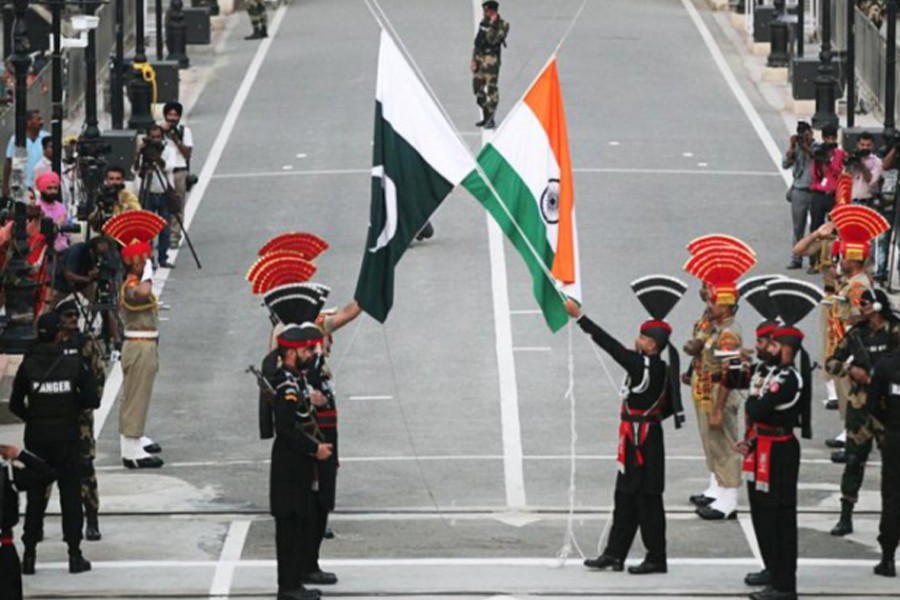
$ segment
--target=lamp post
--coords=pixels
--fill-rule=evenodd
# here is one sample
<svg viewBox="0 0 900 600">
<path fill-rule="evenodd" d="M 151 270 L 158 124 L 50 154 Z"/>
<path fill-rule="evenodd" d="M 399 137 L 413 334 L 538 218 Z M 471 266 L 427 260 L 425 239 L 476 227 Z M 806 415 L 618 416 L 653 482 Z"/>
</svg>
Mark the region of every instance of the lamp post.
<svg viewBox="0 0 900 600">
<path fill-rule="evenodd" d="M 143 69 L 147 62 L 144 35 L 144 0 L 136 0 L 135 10 L 136 18 L 136 32 L 134 66 L 134 71 L 128 85 L 132 108 L 131 116 L 128 124 L 129 128 L 144 131 L 154 122 L 151 112 L 151 107 L 153 100 L 153 87 L 150 81 L 146 80 L 143 75 Z"/>
<path fill-rule="evenodd" d="M 99 139 L 100 133 L 98 124 L 96 62 L 96 23 L 87 24 L 87 45 L 85 49 L 85 78 L 86 82 L 85 105 L 85 122 L 82 137 L 86 139 Z M 83 7 L 84 14 L 90 17 L 94 17 L 100 0 L 84 0 Z"/>
<path fill-rule="evenodd" d="M 23 353 L 32 346 L 36 338 L 34 327 L 34 299 L 36 284 L 30 277 L 30 267 L 26 259 L 28 251 L 28 237 L 26 229 L 26 198 L 25 173 L 27 162 L 26 129 L 27 107 L 27 75 L 31 62 L 25 18 L 28 8 L 28 0 L 14 0 L 13 53 L 9 59 L 15 70 L 15 150 L 12 164 L 11 189 L 14 197 L 13 208 L 14 227 L 10 253 L 4 276 L 6 322 L 0 335 L 0 351 L 7 353 Z"/>
<path fill-rule="evenodd" d="M 836 93 L 837 83 L 834 73 L 833 56 L 831 37 L 831 2 L 823 2 L 820 14 L 821 22 L 822 40 L 819 65 L 817 75 L 814 81 L 815 93 L 816 111 L 812 119 L 812 126 L 818 130 L 830 125 L 838 126 L 839 120 L 835 112 Z"/>
<path fill-rule="evenodd" d="M 162 61 L 164 57 L 163 30 L 163 11 L 162 0 L 155 0 L 155 30 L 156 52 L 156 56 L 157 60 Z"/>
<path fill-rule="evenodd" d="M 64 0 L 54 0 L 50 3 L 51 13 L 51 32 L 53 49 L 51 56 L 51 77 L 52 81 L 51 102 L 51 130 L 53 149 L 52 170 L 58 174 L 62 174 L 62 149 L 63 115 L 62 62 L 62 38 L 61 31 L 62 11 Z"/>
<path fill-rule="evenodd" d="M 884 113 L 884 128 L 892 132 L 895 128 L 896 86 L 896 60 L 897 56 L 896 33 L 896 26 L 898 7 L 897 0 L 888 0 L 886 13 L 887 29 L 887 41 L 885 84 Z"/>
<path fill-rule="evenodd" d="M 787 67 L 789 60 L 788 48 L 789 42 L 789 26 L 785 19 L 785 0 L 775 0 L 774 4 L 775 14 L 773 20 L 769 23 L 770 41 L 770 53 L 767 60 L 767 67 L 778 68 Z"/>
<path fill-rule="evenodd" d="M 183 10 L 183 4 L 182 0 L 171 0 L 169 9 L 166 20 L 166 42 L 169 53 L 167 58 L 171 61 L 177 61 L 180 69 L 189 67 L 190 63 L 186 51 L 186 26 Z"/>
<path fill-rule="evenodd" d="M 847 88 L 846 92 L 847 96 L 847 127 L 854 127 L 855 121 L 856 88 L 855 81 L 855 32 L 856 2 L 847 1 L 847 8 L 846 57 Z"/>
<path fill-rule="evenodd" d="M 123 79 L 124 59 L 124 6 L 125 0 L 115 0 L 114 15 L 115 49 L 112 61 L 113 67 L 111 71 L 111 119 L 113 129 L 122 129 L 124 121 L 124 83 Z"/>
<path fill-rule="evenodd" d="M 804 53 L 805 22 L 805 0 L 799 0 L 797 7 L 798 26 L 797 31 L 797 49 L 796 47 L 797 58 L 803 59 Z"/>
</svg>

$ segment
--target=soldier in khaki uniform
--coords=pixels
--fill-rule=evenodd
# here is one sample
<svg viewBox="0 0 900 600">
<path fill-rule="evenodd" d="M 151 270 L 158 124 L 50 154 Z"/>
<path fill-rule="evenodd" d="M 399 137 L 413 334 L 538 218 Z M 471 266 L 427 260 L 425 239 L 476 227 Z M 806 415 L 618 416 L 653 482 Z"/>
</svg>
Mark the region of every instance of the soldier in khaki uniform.
<svg viewBox="0 0 900 600">
<path fill-rule="evenodd" d="M 501 62 L 501 48 L 506 45 L 506 40 L 509 30 L 509 24 L 498 15 L 499 3 L 493 0 L 488 0 L 482 4 L 484 11 L 484 17 L 480 24 L 474 43 L 474 49 L 470 67 L 473 74 L 473 89 L 478 105 L 482 109 L 483 117 L 475 126 L 491 129 L 495 127 L 494 117 L 499 101 L 499 92 L 498 81 Z"/>
<path fill-rule="evenodd" d="M 742 356 L 742 330 L 734 318 L 738 297 L 736 280 L 747 272 L 756 262 L 755 254 L 751 248 L 739 240 L 725 236 L 706 236 L 689 244 L 688 249 L 694 256 L 685 264 L 684 270 L 701 279 L 709 289 L 708 308 L 710 320 L 710 328 L 696 361 L 697 373 L 693 379 L 692 394 L 698 406 L 698 422 L 705 448 L 708 467 L 715 478 L 715 500 L 710 501 L 692 498 L 698 506 L 697 515 L 706 520 L 736 519 L 739 489 L 741 485 L 741 457 L 735 446 L 738 440 L 741 405 L 740 388 L 744 378 L 745 365 Z"/>
<path fill-rule="evenodd" d="M 166 221 L 154 213 L 142 210 L 126 212 L 109 220 L 102 231 L 122 244 L 122 259 L 127 271 L 119 296 L 119 309 L 124 327 L 124 341 L 121 359 L 123 375 L 123 395 L 119 413 L 119 428 L 123 465 L 130 469 L 158 468 L 163 465 L 162 459 L 154 454 L 161 452 L 161 447 L 145 435 L 145 425 L 159 364 L 158 351 L 159 326 L 158 303 L 153 291 L 152 241 L 167 225 Z"/>
</svg>

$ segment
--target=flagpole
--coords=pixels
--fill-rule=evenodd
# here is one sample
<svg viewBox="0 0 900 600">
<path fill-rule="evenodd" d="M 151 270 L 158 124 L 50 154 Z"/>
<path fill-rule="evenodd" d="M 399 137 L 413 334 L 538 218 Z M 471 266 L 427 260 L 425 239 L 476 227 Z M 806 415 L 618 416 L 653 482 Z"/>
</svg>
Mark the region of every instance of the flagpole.
<svg viewBox="0 0 900 600">
<path fill-rule="evenodd" d="M 459 131 L 455 126 L 451 118 L 406 47 L 387 15 L 377 0 L 363 0 L 382 30 L 386 32 L 397 45 L 404 57 L 413 69 L 416 75 L 443 116 L 450 125 L 456 137 L 457 142 L 468 154 L 474 158 L 471 151 L 464 141 Z M 481 165 L 477 160 L 473 160 L 475 170 L 494 198 L 500 205 L 536 260 L 544 274 L 552 284 L 558 295 L 564 303 L 568 298 L 559 287 L 557 280 L 516 220 Z M 532 87 L 546 67 L 556 58 L 556 50 L 528 88 Z M 557 46 L 557 52 L 575 25 L 574 19 Z M 575 20 L 580 16 L 588 0 L 583 0 L 582 6 L 576 14 Z M 505 123 L 501 123 L 501 131 Z"/>
</svg>

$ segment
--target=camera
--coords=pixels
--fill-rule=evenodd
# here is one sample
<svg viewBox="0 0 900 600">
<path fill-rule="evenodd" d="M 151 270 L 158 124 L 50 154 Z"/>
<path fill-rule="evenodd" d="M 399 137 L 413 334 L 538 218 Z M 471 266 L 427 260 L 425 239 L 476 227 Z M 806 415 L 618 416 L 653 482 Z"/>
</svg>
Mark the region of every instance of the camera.
<svg viewBox="0 0 900 600">
<path fill-rule="evenodd" d="M 854 167 L 860 165 L 863 157 L 859 150 L 848 154 L 844 156 L 843 162 L 844 167 Z"/>
<path fill-rule="evenodd" d="M 829 162 L 834 145 L 832 144 L 819 144 L 813 148 L 813 159 L 817 162 L 821 163 L 825 163 Z"/>
<path fill-rule="evenodd" d="M 72 234 L 81 233 L 81 225 L 76 223 L 70 224 L 58 225 L 49 218 L 45 217 L 41 219 L 40 230 L 41 235 L 43 236 L 48 245 L 52 244 L 58 235 L 70 233 Z"/>
</svg>

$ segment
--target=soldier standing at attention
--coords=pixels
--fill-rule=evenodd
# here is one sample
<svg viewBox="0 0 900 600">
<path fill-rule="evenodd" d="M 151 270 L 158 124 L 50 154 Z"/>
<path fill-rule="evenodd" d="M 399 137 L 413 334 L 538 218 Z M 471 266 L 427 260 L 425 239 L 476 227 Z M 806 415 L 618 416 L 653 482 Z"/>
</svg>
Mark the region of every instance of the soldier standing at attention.
<svg viewBox="0 0 900 600">
<path fill-rule="evenodd" d="M 876 364 L 869 388 L 867 406 L 872 416 L 884 425 L 885 433 L 881 447 L 882 459 L 881 487 L 882 509 L 878 538 L 882 551 L 882 560 L 874 569 L 875 574 L 887 577 L 896 577 L 895 554 L 900 538 L 900 351 L 896 351 L 884 357 Z"/>
<path fill-rule="evenodd" d="M 247 40 L 251 40 L 267 38 L 267 11 L 263 0 L 248 0 L 246 9 L 254 32 L 243 39 Z"/>
<path fill-rule="evenodd" d="M 480 24 L 474 43 L 474 49 L 470 67 L 473 74 L 473 89 L 477 102 L 482 111 L 483 118 L 475 126 L 491 129 L 495 127 L 494 117 L 499 101 L 498 81 L 501 62 L 501 47 L 506 45 L 506 39 L 509 29 L 509 24 L 501 18 L 498 12 L 499 2 L 492 0 L 483 2 L 484 17 Z"/>
</svg>

